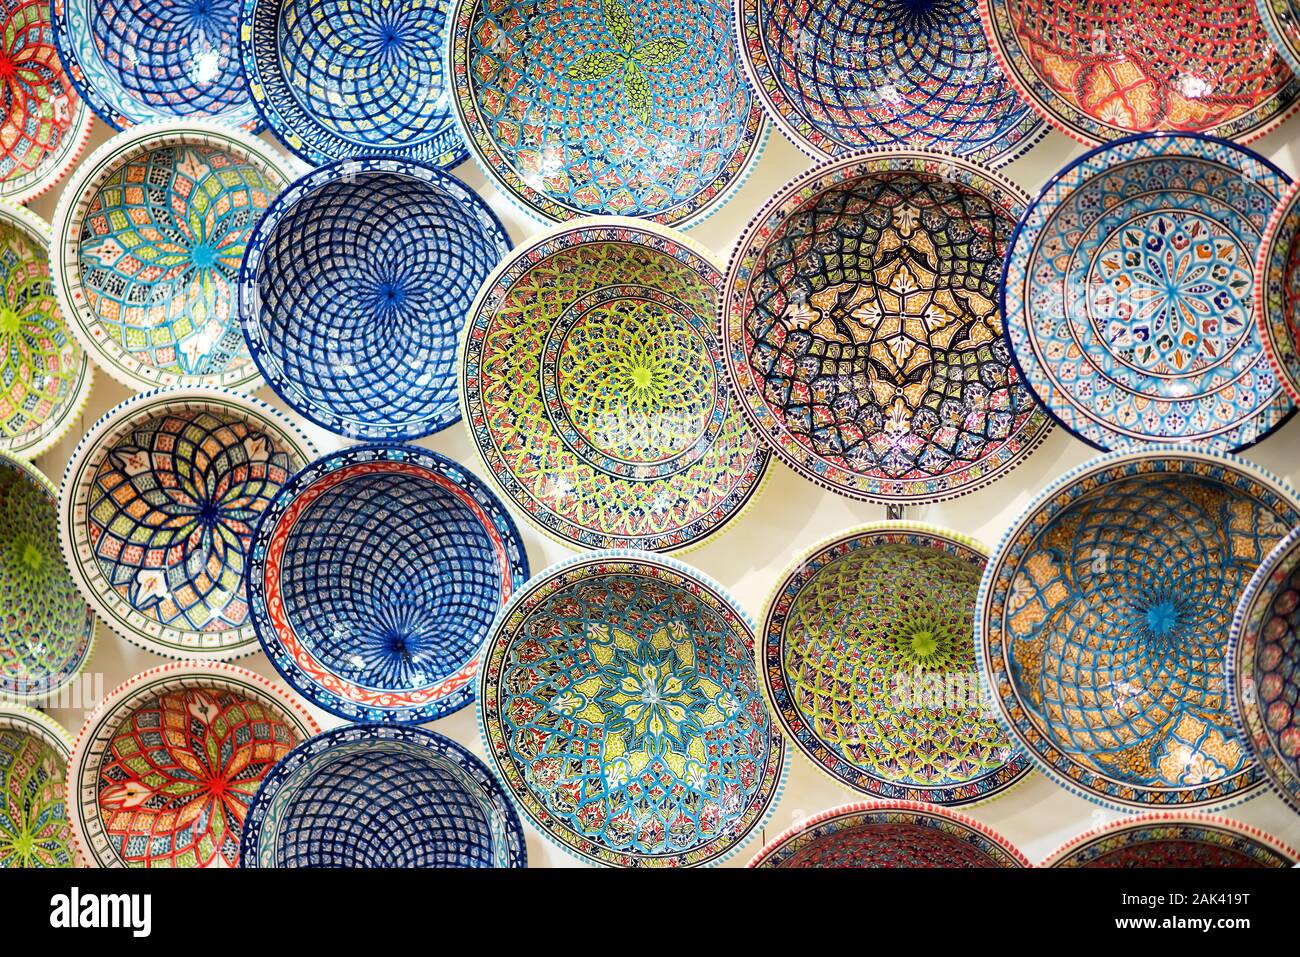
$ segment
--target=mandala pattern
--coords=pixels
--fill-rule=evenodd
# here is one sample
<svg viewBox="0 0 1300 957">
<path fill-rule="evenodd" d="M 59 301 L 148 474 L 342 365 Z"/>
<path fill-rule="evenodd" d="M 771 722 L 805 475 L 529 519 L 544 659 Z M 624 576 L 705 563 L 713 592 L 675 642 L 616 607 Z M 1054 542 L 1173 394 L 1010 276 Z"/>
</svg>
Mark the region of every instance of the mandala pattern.
<svg viewBox="0 0 1300 957">
<path fill-rule="evenodd" d="M 759 490 L 768 460 L 732 397 L 715 334 L 716 297 L 722 276 L 707 256 L 671 231 L 611 221 L 591 221 L 554 231 L 519 250 L 484 284 L 467 323 L 461 369 L 465 419 L 490 475 L 529 519 L 563 542 L 583 547 L 634 546 L 655 551 L 697 545 L 739 514 Z"/>
<path fill-rule="evenodd" d="M 1007 256 L 1004 307 L 1011 346 L 1028 383 L 1060 422 L 1085 441 L 1104 450 L 1143 441 L 1194 443 L 1233 451 L 1256 442 L 1283 422 L 1293 409 L 1266 357 L 1254 312 L 1255 257 L 1264 228 L 1287 182 L 1283 174 L 1251 152 L 1228 143 L 1190 136 L 1154 135 L 1125 140 L 1099 148 L 1065 168 L 1030 207 Z"/>
<path fill-rule="evenodd" d="M 60 554 L 54 485 L 32 466 L 0 453 L 0 610 L 0 698 L 39 701 L 73 681 L 89 660 L 96 622 L 92 611 L 80 597 Z"/>
<path fill-rule="evenodd" d="M 505 194 L 536 215 L 558 221 L 600 213 L 646 218 L 660 223 L 688 225 L 718 208 L 742 182 L 763 145 L 762 113 L 745 83 L 732 33 L 729 5 L 718 0 L 568 0 L 547 8 L 521 0 L 458 0 L 451 15 L 451 66 L 456 114 L 472 153 Z"/>
<path fill-rule="evenodd" d="M 792 564 L 770 603 L 762 632 L 762 673 L 767 695 L 788 739 L 838 782 L 875 797 L 957 805 L 986 800 L 1018 782 L 1030 767 L 983 704 L 970 640 L 976 593 L 987 555 L 973 541 L 925 526 L 892 523 L 860 527 L 821 544 Z"/>
<path fill-rule="evenodd" d="M 1196 0 L 1176 4 L 1153 0 L 979 0 L 986 32 L 1003 68 L 1020 91 L 1055 127 L 1092 146 L 1128 133 L 1166 130 L 1208 133 L 1242 142 L 1264 134 L 1295 108 L 1300 84 L 1270 41 L 1253 0 Z"/>
<path fill-rule="evenodd" d="M 446 4 L 441 0 L 244 0 L 242 59 L 255 105 L 280 140 L 313 165 L 354 156 L 384 156 L 450 167 L 465 159 L 468 153 L 454 122 L 443 58 L 446 29 Z"/>
<path fill-rule="evenodd" d="M 289 481 L 260 522 L 247 577 L 254 624 L 266 655 L 291 685 L 319 706 L 351 721 L 419 724 L 441 717 L 469 704 L 490 624 L 501 605 L 528 577 L 528 562 L 521 539 L 505 508 L 477 478 L 448 457 L 410 446 L 358 446 L 322 458 Z"/>
<path fill-rule="evenodd" d="M 973 819 L 933 805 L 918 802 L 882 801 L 847 805 L 818 814 L 788 829 L 766 846 L 748 864 L 755 868 L 1029 868 L 1029 861 L 1004 838 Z"/>
<path fill-rule="evenodd" d="M 56 53 L 49 3 L 44 0 L 0 0 L 0 95 L 4 118 L 0 123 L 0 196 L 23 204 L 51 187 L 72 167 L 85 145 L 92 116 L 73 88 Z"/>
<path fill-rule="evenodd" d="M 1300 856 L 1257 830 L 1230 820 L 1206 815 L 1160 815 L 1152 814 L 1114 823 L 1069 842 L 1046 860 L 1042 866 L 1062 868 L 1190 868 L 1196 869 L 1282 867 L 1292 867 Z"/>
<path fill-rule="evenodd" d="M 248 813 L 243 832 L 241 859 L 242 867 L 525 867 L 527 862 L 525 839 L 519 820 L 502 789 L 483 763 L 453 740 L 420 729 L 362 726 L 336 729 L 300 745 L 271 772 Z"/>
<path fill-rule="evenodd" d="M 821 160 L 862 148 L 907 146 L 932 148 L 997 165 L 1011 161 L 1039 140 L 1047 128 L 1006 79 L 990 54 L 973 0 L 854 0 L 739 0 L 738 11 L 742 55 L 748 73 L 773 118 L 795 145 Z"/>
<path fill-rule="evenodd" d="M 883 152 L 826 163 L 790 183 L 771 200 L 739 240 L 730 264 L 722 302 L 727 368 L 758 431 L 793 469 L 841 494 L 888 502 L 931 501 L 969 492 L 1008 471 L 1041 442 L 1051 427 L 1009 360 L 996 293 L 1004 251 L 1024 203 L 1017 187 L 976 166 L 940 154 Z"/>
<path fill-rule="evenodd" d="M 1257 9 L 1270 39 L 1281 56 L 1293 72 L 1300 73 L 1300 4 L 1295 0 L 1256 0 Z"/>
<path fill-rule="evenodd" d="M 152 651 L 175 657 L 235 657 L 257 650 L 243 579 L 256 524 L 279 489 L 315 452 L 284 418 L 261 403 L 216 390 L 166 391 L 131 399 L 109 412 L 82 441 L 69 463 L 62 504 L 65 548 L 86 596 L 115 630 Z"/>
<path fill-rule="evenodd" d="M 52 15 L 58 53 L 79 93 L 102 119 L 119 130 L 147 121 L 183 118 L 212 118 L 230 126 L 252 131 L 258 129 L 258 118 L 249 97 L 239 55 L 239 0 L 153 0 L 52 0 Z"/>
<path fill-rule="evenodd" d="M 1263 346 L 1280 383 L 1293 401 L 1300 401 L 1300 240 L 1300 182 L 1287 188 L 1272 215 L 1260 245 L 1254 305 Z"/>
<path fill-rule="evenodd" d="M 1192 806 L 1244 799 L 1262 782 L 1260 772 L 1230 719 L 1223 665 L 1232 613 L 1241 592 L 1270 549 L 1300 518 L 1300 502 L 1293 491 L 1241 460 L 1178 449 L 1108 455 L 1079 468 L 1045 491 L 1003 540 L 983 579 L 976 631 L 993 697 L 1013 736 L 1047 774 L 1085 796 L 1115 807 Z"/>
<path fill-rule="evenodd" d="M 484 660 L 479 689 L 480 715 L 490 755 L 514 800 L 542 832 L 572 854 L 599 863 L 623 866 L 697 866 L 723 859 L 759 828 L 775 804 L 784 773 L 784 747 L 764 707 L 752 656 L 752 628 L 721 590 L 687 567 L 638 552 L 600 552 L 559 564 L 533 578 L 498 617 Z"/>
<path fill-rule="evenodd" d="M 146 671 L 113 692 L 87 722 L 79 737 L 70 767 L 69 806 L 75 807 L 74 833 L 87 856 L 99 867 L 238 867 L 241 831 L 252 799 L 267 774 L 291 749 L 320 729 L 288 695 L 254 673 L 224 665 L 195 666 L 191 663 Z"/>
<path fill-rule="evenodd" d="M 65 253 L 55 282 L 62 306 L 86 346 L 109 373 L 130 387 L 214 385 L 249 389 L 258 373 L 246 350 L 238 321 L 236 283 L 245 247 L 258 220 L 287 181 L 281 160 L 258 140 L 207 126 L 191 125 L 146 128 L 110 142 L 87 161 L 69 187 L 57 215 L 56 246 Z"/>
<path fill-rule="evenodd" d="M 88 397 L 93 375 L 84 351 L 76 341 L 55 302 L 50 275 L 48 227 L 34 215 L 0 201 L 0 451 L 27 458 L 36 457 L 55 443 L 75 420 Z"/>
<path fill-rule="evenodd" d="M 1265 776 L 1285 801 L 1300 813 L 1300 529 L 1289 534 L 1260 565 L 1238 605 L 1226 671 L 1230 681 L 1231 705 L 1240 734 Z"/>
<path fill-rule="evenodd" d="M 0 868 L 67 868 L 75 865 L 72 834 L 65 803 L 65 777 L 71 743 L 62 728 L 40 713 L 11 706 L 0 706 Z"/>
</svg>

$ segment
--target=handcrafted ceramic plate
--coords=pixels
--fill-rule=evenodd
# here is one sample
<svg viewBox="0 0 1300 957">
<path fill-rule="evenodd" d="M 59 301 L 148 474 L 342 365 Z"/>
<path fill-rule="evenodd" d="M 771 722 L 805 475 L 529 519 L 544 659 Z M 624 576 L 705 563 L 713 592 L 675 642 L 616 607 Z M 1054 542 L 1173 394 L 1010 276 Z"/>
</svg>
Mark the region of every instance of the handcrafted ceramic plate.
<svg viewBox="0 0 1300 957">
<path fill-rule="evenodd" d="M 790 827 L 765 846 L 747 865 L 754 868 L 919 868 L 1020 868 L 1032 865 L 1008 840 L 976 820 L 940 806 L 910 801 L 876 801 L 845 805 L 816 814 Z"/>
<path fill-rule="evenodd" d="M 355 446 L 319 459 L 288 481 L 260 520 L 247 577 L 253 622 L 266 655 L 292 686 L 319 707 L 352 721 L 420 724 L 447 715 L 473 701 L 475 676 L 491 622 L 503 602 L 528 578 L 528 562 L 519 534 L 504 507 L 479 479 L 451 459 L 413 446 Z"/>
<path fill-rule="evenodd" d="M 0 5 L 0 53 L 8 67 L 1 79 L 6 115 L 0 142 L 0 197 L 22 204 L 46 191 L 66 174 L 81 154 L 91 129 L 91 113 L 74 89 L 57 54 L 49 0 L 5 0 Z"/>
<path fill-rule="evenodd" d="M 260 384 L 239 329 L 235 286 L 245 246 L 259 218 L 288 180 L 290 171 L 283 157 L 254 137 L 215 124 L 192 122 L 143 125 L 108 141 L 79 166 L 64 192 L 54 219 L 54 284 L 62 311 L 85 348 L 111 376 L 131 388 L 210 385 L 249 390 Z"/>
<path fill-rule="evenodd" d="M 1013 88 L 989 51 L 974 0 L 812 0 L 733 0 L 746 73 L 771 117 L 798 148 L 821 160 L 863 148 L 901 146 L 932 148 L 999 166 L 1011 161 L 1037 143 L 1048 127 Z"/>
<path fill-rule="evenodd" d="M 1012 469 L 1046 437 L 1051 426 L 1011 363 L 997 297 L 1002 257 L 1026 199 L 1014 184 L 977 164 L 936 153 L 887 151 L 858 154 L 818 166 L 784 186 L 755 217 L 737 243 L 729 265 L 722 297 L 725 362 L 741 403 L 760 434 L 791 467 L 809 479 L 843 495 L 889 503 L 936 501 L 975 490 Z"/>
<path fill-rule="evenodd" d="M 1109 143 L 1068 164 L 1030 205 L 1010 244 L 1002 296 L 1008 334 L 1018 366 L 1047 409 L 1078 438 L 1102 450 L 1143 442 L 1196 444 L 1232 451 L 1251 445 L 1280 425 L 1293 411 L 1266 356 L 1254 311 L 1255 259 L 1267 221 L 1289 180 L 1255 153 L 1225 141 L 1190 135 L 1155 134 Z"/>
<path fill-rule="evenodd" d="M 0 868 L 66 868 L 76 866 L 73 838 L 65 802 L 66 790 L 65 778 L 72 745 L 72 739 L 61 726 L 42 713 L 19 705 L 0 703 Z"/>
<path fill-rule="evenodd" d="M 717 295 L 722 276 L 712 256 L 673 230 L 623 219 L 590 219 L 541 234 L 514 253 L 483 285 L 466 324 L 459 363 L 465 423 L 490 475 L 506 497 L 543 531 L 568 545 L 589 548 L 628 546 L 660 551 L 696 546 L 736 518 L 760 491 L 769 457 L 743 417 L 726 377 L 716 333 Z"/>
<path fill-rule="evenodd" d="M 1300 72 L 1300 4 L 1295 0 L 1256 0 L 1257 10 L 1270 39 L 1278 52 L 1293 72 Z"/>
<path fill-rule="evenodd" d="M 1058 129 L 1091 146 L 1129 133 L 1168 130 L 1204 132 L 1244 142 L 1264 134 L 1294 110 L 1300 85 L 1266 34 L 1253 0 L 1184 3 L 1150 0 L 978 0 L 985 31 L 1002 68 L 1021 93 Z"/>
<path fill-rule="evenodd" d="M 224 663 L 177 662 L 140 673 L 111 692 L 88 718 L 77 739 L 68 770 L 67 801 L 77 846 L 89 862 L 99 867 L 238 867 L 241 829 L 258 786 L 282 757 L 321 728 L 289 692 L 254 672 Z"/>
<path fill-rule="evenodd" d="M 1147 814 L 1122 820 L 1092 830 L 1069 841 L 1046 859 L 1040 866 L 1063 868 L 1230 868 L 1291 867 L 1300 859 L 1300 854 L 1260 830 L 1226 818 L 1202 814 Z"/>
<path fill-rule="evenodd" d="M 785 771 L 785 746 L 764 706 L 753 655 L 753 624 L 721 587 L 689 566 L 642 551 L 599 551 L 558 563 L 535 576 L 505 607 L 494 624 L 479 677 L 479 716 L 487 751 L 514 802 L 544 835 L 580 859 L 607 865 L 647 867 L 707 865 L 725 859 L 760 830 L 779 798 Z"/>
<path fill-rule="evenodd" d="M 311 172 L 287 189 L 258 224 L 242 262 L 239 311 L 249 350 L 268 382 L 294 410 L 324 427 L 346 436 L 384 441 L 418 438 L 443 428 L 459 419 L 455 365 L 457 343 L 464 317 L 482 282 L 511 247 L 508 234 L 488 205 L 460 181 L 436 169 L 395 160 L 343 161 Z"/>
<path fill-rule="evenodd" d="M 766 134 L 761 110 L 746 84 L 733 35 L 729 0 L 576 0 L 562 9 L 537 6 L 529 0 L 457 0 L 449 17 L 449 64 L 457 120 L 474 157 L 501 191 L 532 215 L 556 221 L 596 214 L 631 216 L 686 227 L 719 208 L 742 183 L 759 154 Z"/>
<path fill-rule="evenodd" d="M 1170 807 L 1184 809 L 1251 797 L 1263 780 L 1229 713 L 1223 664 L 1233 609 L 1248 580 L 1277 541 L 1300 521 L 1300 500 L 1290 487 L 1244 460 L 1226 454 L 1170 447 L 1103 455 L 1075 469 L 1045 489 L 1005 535 L 982 579 L 975 626 L 983 679 L 1012 736 L 1047 775 L 1082 796 L 1119 809 Z"/>
<path fill-rule="evenodd" d="M 65 472 L 60 499 L 61 539 L 66 560 L 83 595 L 115 632 L 157 654 L 189 659 L 234 658 L 256 652 L 257 644 L 248 609 L 244 578 L 255 525 L 279 488 L 317 452 L 312 444 L 285 416 L 258 400 L 219 389 L 166 389 L 133 397 L 113 408 L 92 427 L 74 451 Z"/>
<path fill-rule="evenodd" d="M 90 607 L 82 600 L 60 554 L 56 488 L 37 468 L 0 452 L 0 610 L 0 698 L 38 702 L 74 681 L 89 659 L 94 641 L 95 619 Z"/>
<path fill-rule="evenodd" d="M 201 0 L 191 3 L 164 0 L 154 3 L 137 0 L 52 0 L 53 33 L 59 56 L 78 92 L 102 119 L 119 130 L 150 120 L 208 118 L 250 131 L 260 124 L 248 93 L 238 51 L 238 5 L 232 0 Z"/>
<path fill-rule="evenodd" d="M 90 393 L 93 375 L 89 361 L 56 302 L 51 281 L 49 227 L 30 211 L 0 200 L 0 451 L 31 459 L 51 448 L 76 421 Z"/>
<path fill-rule="evenodd" d="M 481 761 L 453 740 L 421 729 L 384 726 L 359 726 L 334 729 L 299 745 L 269 773 L 251 806 L 242 832 L 241 867 L 423 868 L 428 867 L 525 867 L 528 858 L 521 824 L 501 787 Z"/>
<path fill-rule="evenodd" d="M 988 800 L 1019 782 L 1031 765 L 1016 751 L 980 696 L 971 633 L 978 586 L 988 553 L 976 540 L 939 528 L 912 523 L 890 522 L 859 526 L 818 543 L 788 566 L 768 605 L 760 635 L 759 666 L 766 695 L 787 739 L 837 782 L 877 798 L 959 805 Z"/>
<path fill-rule="evenodd" d="M 1288 804 L 1300 813 L 1300 529 L 1295 529 L 1274 548 L 1252 577 L 1243 594 L 1235 616 L 1226 669 L 1229 680 L 1230 703 L 1242 741 L 1247 745 L 1269 782 Z"/>
<path fill-rule="evenodd" d="M 1259 246 L 1258 260 L 1254 265 L 1253 303 L 1263 347 L 1281 386 L 1294 401 L 1300 401 L 1300 239 L 1300 183 L 1294 183 L 1286 189 L 1269 219 Z"/>
<path fill-rule="evenodd" d="M 443 0 L 242 0 L 240 51 L 253 101 L 270 130 L 288 147 L 314 166 L 353 156 L 388 157 L 449 167 L 465 159 L 468 152 L 454 123 L 449 83 L 443 61 L 447 5 Z"/>
</svg>

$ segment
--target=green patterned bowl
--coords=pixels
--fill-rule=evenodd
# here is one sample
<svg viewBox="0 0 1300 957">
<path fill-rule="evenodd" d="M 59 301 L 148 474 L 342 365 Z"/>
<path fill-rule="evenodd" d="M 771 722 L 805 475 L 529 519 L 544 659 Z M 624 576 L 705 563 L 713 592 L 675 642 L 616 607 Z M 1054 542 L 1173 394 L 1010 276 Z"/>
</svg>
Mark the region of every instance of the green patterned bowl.
<svg viewBox="0 0 1300 957">
<path fill-rule="evenodd" d="M 75 866 L 77 862 L 65 800 L 66 772 L 73 741 L 62 727 L 41 713 L 19 705 L 0 705 L 0 868 L 59 868 Z"/>
</svg>

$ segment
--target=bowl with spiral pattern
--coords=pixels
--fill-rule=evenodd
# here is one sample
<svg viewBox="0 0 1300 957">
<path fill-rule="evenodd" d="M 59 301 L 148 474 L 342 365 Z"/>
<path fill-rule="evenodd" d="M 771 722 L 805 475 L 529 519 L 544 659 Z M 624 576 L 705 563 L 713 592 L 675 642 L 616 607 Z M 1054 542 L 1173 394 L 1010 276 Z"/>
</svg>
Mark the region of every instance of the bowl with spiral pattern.
<svg viewBox="0 0 1300 957">
<path fill-rule="evenodd" d="M 60 500 L 60 535 L 67 563 L 79 588 L 104 621 L 120 635 L 156 654 L 185 659 L 227 659 L 255 653 L 258 644 L 249 615 L 245 578 L 256 523 L 283 484 L 317 454 L 314 446 L 287 418 L 261 401 L 225 390 L 198 388 L 163 390 L 134 397 L 114 407 L 91 428 L 73 452 L 65 472 Z"/>
<path fill-rule="evenodd" d="M 66 773 L 73 741 L 62 727 L 43 713 L 16 704 L 0 703 L 0 868 L 70 868 L 78 865 L 66 803 Z"/>
<path fill-rule="evenodd" d="M 1258 829 L 1224 817 L 1190 813 L 1155 813 L 1140 815 L 1093 829 L 1067 842 L 1039 865 L 1054 868 L 1180 868 L 1189 869 L 1248 868 L 1290 868 L 1300 859 L 1300 853 Z"/>
<path fill-rule="evenodd" d="M 263 782 L 249 811 L 242 834 L 241 866 L 247 868 L 450 868 L 525 867 L 528 861 L 525 840 L 519 820 L 496 779 L 480 760 L 450 738 L 417 728 L 365 725 L 334 729 L 301 744 L 281 760 Z"/>
<path fill-rule="evenodd" d="M 1300 522 L 1300 499 L 1290 486 L 1237 456 L 1182 447 L 1113 452 L 1081 465 L 1041 492 L 1003 537 L 982 579 L 974 626 L 982 677 L 997 713 L 1013 739 L 1047 776 L 1087 799 L 1123 810 L 1189 809 L 1238 802 L 1256 794 L 1264 777 L 1230 713 L 1228 684 L 1223 665 L 1238 597 L 1273 546 Z"/>
<path fill-rule="evenodd" d="M 461 327 L 479 286 L 510 248 L 509 236 L 486 202 L 456 178 L 431 167 L 393 159 L 344 160 L 312 171 L 286 190 L 257 226 L 241 265 L 240 314 L 250 353 L 268 382 L 292 408 L 318 424 L 344 436 L 380 441 L 406 440 L 430 434 L 459 420 L 455 358 Z"/>
<path fill-rule="evenodd" d="M 315 720 L 290 692 L 257 673 L 226 663 L 175 662 L 138 674 L 109 693 L 88 717 L 77 738 L 68 769 L 66 798 L 76 844 L 88 864 L 104 868 L 238 868 L 241 833 L 257 789 L 282 757 L 321 730 Z"/>
<path fill-rule="evenodd" d="M 415 446 L 353 446 L 312 463 L 288 481 L 259 522 L 247 578 L 254 626 L 267 657 L 297 691 L 318 706 L 348 720 L 373 723 L 419 724 L 449 714 L 472 701 L 481 652 L 496 611 L 528 577 L 527 557 L 517 531 L 503 505 L 481 481 L 453 460 Z"/>
</svg>

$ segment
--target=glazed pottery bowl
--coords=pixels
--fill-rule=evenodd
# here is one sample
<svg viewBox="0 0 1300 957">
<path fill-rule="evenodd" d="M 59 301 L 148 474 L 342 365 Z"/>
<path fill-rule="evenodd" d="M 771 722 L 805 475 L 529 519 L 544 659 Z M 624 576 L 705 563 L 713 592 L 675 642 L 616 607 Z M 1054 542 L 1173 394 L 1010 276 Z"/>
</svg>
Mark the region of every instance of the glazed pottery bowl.
<svg viewBox="0 0 1300 957">
<path fill-rule="evenodd" d="M 785 746 L 764 706 L 754 660 L 752 624 L 720 586 L 682 563 L 637 551 L 597 551 L 559 563 L 533 577 L 504 608 L 494 624 L 479 675 L 479 716 L 487 752 L 515 805 L 547 838 L 580 859 L 605 865 L 631 867 L 700 866 L 723 861 L 760 830 L 779 798 L 785 770 Z"/>
<path fill-rule="evenodd" d="M 249 615 L 244 581 L 255 525 L 279 488 L 317 453 L 308 439 L 284 416 L 261 401 L 222 389 L 166 389 L 137 396 L 113 408 L 88 431 L 68 462 L 60 497 L 60 524 L 64 554 L 82 595 L 117 633 L 152 652 L 176 658 L 229 659 L 256 652 L 258 646 Z"/>
<path fill-rule="evenodd" d="M 207 121 L 141 125 L 108 141 L 80 165 L 62 195 L 54 226 L 54 286 L 64 315 L 92 358 L 113 377 L 132 389 L 208 385 L 250 390 L 259 384 L 257 370 L 249 357 L 239 330 L 235 289 L 240 262 L 254 225 L 289 179 L 290 170 L 282 156 L 255 137 Z"/>
<path fill-rule="evenodd" d="M 455 361 L 458 337 L 466 312 L 482 282 L 510 248 L 508 234 L 484 201 L 458 180 L 435 169 L 395 160 L 372 159 L 337 163 L 314 171 L 290 186 L 261 221 L 243 260 L 240 311 L 251 354 L 270 384 L 298 413 L 335 432 L 352 437 L 389 441 L 425 436 L 458 420 Z"/>
<path fill-rule="evenodd" d="M 65 777 L 72 745 L 72 739 L 61 726 L 40 712 L 13 704 L 0 704 L 0 868 L 69 868 L 77 863 L 65 801 L 66 792 Z"/>
<path fill-rule="evenodd" d="M 77 591 L 59 550 L 57 492 L 52 483 L 34 467 L 0 452 L 0 609 L 0 698 L 39 701 L 73 682 L 89 660 L 95 635 L 95 616 Z"/>
<path fill-rule="evenodd" d="M 981 586 L 975 629 L 983 676 L 998 712 L 1012 736 L 1046 775 L 1086 798 L 1120 809 L 1190 808 L 1244 800 L 1258 790 L 1263 776 L 1230 715 L 1224 663 L 1233 611 L 1243 589 L 1270 550 L 1300 519 L 1300 500 L 1290 487 L 1242 459 L 1182 447 L 1104 455 L 1075 469 L 1045 489 L 1008 531 L 987 567 Z"/>
<path fill-rule="evenodd" d="M 1253 304 L 1263 347 L 1281 386 L 1293 401 L 1300 401 L 1300 182 L 1286 188 L 1272 213 L 1259 246 L 1258 259 L 1254 266 Z"/>
<path fill-rule="evenodd" d="M 242 836 L 241 867 L 435 868 L 442 867 L 526 867 L 525 837 L 516 814 L 487 767 L 454 740 L 420 729 L 383 726 L 356 726 L 336 729 L 302 743 L 269 773 L 250 808 Z"/>
<path fill-rule="evenodd" d="M 713 257 L 673 230 L 623 219 L 591 219 L 549 231 L 518 250 L 484 283 L 466 324 L 459 363 L 465 422 L 488 472 L 507 499 L 547 534 L 575 547 L 631 546 L 658 551 L 695 546 L 737 517 L 759 492 L 769 456 L 745 421 L 726 378 L 716 333 L 716 295 L 722 279 Z"/>
<path fill-rule="evenodd" d="M 1292 867 L 1300 858 L 1299 853 L 1257 829 L 1226 818 L 1202 814 L 1145 814 L 1119 821 L 1090 831 L 1068 842 L 1047 858 L 1040 866 L 1058 868 L 1267 868 Z"/>
<path fill-rule="evenodd" d="M 77 738 L 69 767 L 67 802 L 79 851 L 95 867 L 238 867 L 241 831 L 255 793 L 274 765 L 297 745 L 320 731 L 318 724 L 286 689 L 253 672 L 223 662 L 169 664 L 141 673 L 112 691 L 90 715 Z"/>
<path fill-rule="evenodd" d="M 473 680 L 492 619 L 500 606 L 528 577 L 527 558 L 517 530 L 502 505 L 478 479 L 452 460 L 420 448 L 405 446 L 358 446 L 320 458 L 287 483 L 260 521 L 248 578 L 253 620 L 267 657 L 297 691 L 323 709 L 353 721 L 421 724 L 455 711 L 473 700 Z"/>
<path fill-rule="evenodd" d="M 766 845 L 747 865 L 754 868 L 1019 868 L 1031 866 L 1025 856 L 1003 837 L 974 819 L 939 806 L 907 801 L 878 801 L 847 805 L 822 812 L 792 826 Z"/>
<path fill-rule="evenodd" d="M 1256 0 L 1256 5 L 1260 17 L 1270 39 L 1293 73 L 1300 72 L 1300 5 L 1294 0 Z"/>
</svg>

